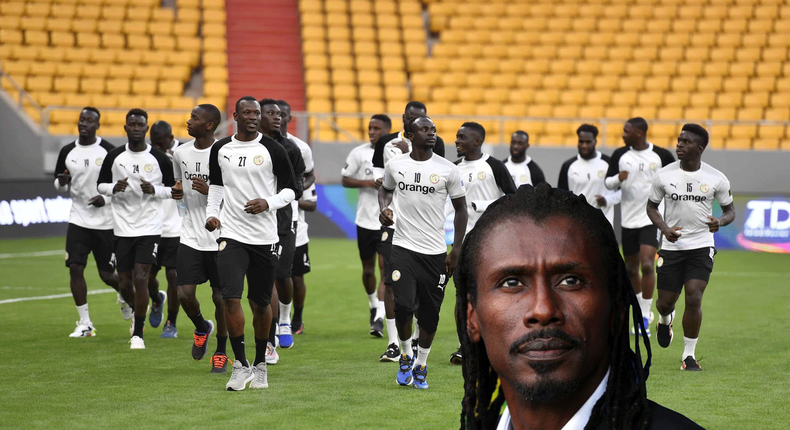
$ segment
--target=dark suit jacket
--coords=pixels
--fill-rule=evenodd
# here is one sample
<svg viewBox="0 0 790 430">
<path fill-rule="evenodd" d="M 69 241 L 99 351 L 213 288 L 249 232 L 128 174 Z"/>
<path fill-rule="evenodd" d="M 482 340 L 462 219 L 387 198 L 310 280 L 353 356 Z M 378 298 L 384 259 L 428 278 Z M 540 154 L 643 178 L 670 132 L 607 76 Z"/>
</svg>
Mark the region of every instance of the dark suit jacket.
<svg viewBox="0 0 790 430">
<path fill-rule="evenodd" d="M 695 423 L 683 415 L 679 413 L 666 408 L 652 401 L 649 401 L 651 409 L 651 419 L 650 430 L 704 430 L 704 428 Z M 600 425 L 597 430 L 607 430 L 605 425 Z"/>
</svg>

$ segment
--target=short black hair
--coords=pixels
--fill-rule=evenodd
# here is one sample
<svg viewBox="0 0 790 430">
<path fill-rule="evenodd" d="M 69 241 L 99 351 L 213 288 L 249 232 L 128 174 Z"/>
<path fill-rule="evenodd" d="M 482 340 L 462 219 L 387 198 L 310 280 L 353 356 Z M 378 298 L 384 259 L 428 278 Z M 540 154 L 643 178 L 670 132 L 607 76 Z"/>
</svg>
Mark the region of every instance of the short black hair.
<svg viewBox="0 0 790 430">
<path fill-rule="evenodd" d="M 276 103 L 281 109 L 285 107 L 289 110 L 291 110 L 291 107 L 289 103 L 284 100 L 276 100 Z"/>
<path fill-rule="evenodd" d="M 87 111 L 85 110 L 92 112 L 96 114 L 98 118 L 99 121 L 101 117 L 101 114 L 99 110 L 95 107 L 91 106 L 87 106 L 83 108 L 82 111 Z"/>
<path fill-rule="evenodd" d="M 209 115 L 209 120 L 214 123 L 214 128 L 210 131 L 214 132 L 221 123 L 221 115 L 220 111 L 217 107 L 212 104 L 201 104 L 197 106 L 205 111 Z"/>
<path fill-rule="evenodd" d="M 415 118 L 409 123 L 407 128 L 406 131 L 410 132 L 414 132 L 412 130 L 413 127 L 416 123 L 418 121 L 421 119 L 432 119 L 427 116 L 420 116 Z"/>
<path fill-rule="evenodd" d="M 129 110 L 126 116 L 126 120 L 128 121 L 129 117 L 134 116 L 141 116 L 145 118 L 147 123 L 148 119 L 148 115 L 147 112 L 141 109 L 137 108 L 132 108 L 134 109 Z"/>
<path fill-rule="evenodd" d="M 371 117 L 371 120 L 379 120 L 383 122 L 387 129 L 391 129 L 392 125 L 392 121 L 391 120 L 387 115 L 383 114 L 376 114 Z"/>
<path fill-rule="evenodd" d="M 513 133 L 514 134 L 519 134 L 524 135 L 528 142 L 529 138 L 529 134 L 525 131 L 521 130 L 518 130 Z"/>
<path fill-rule="evenodd" d="M 408 102 L 405 108 L 405 112 L 411 108 L 416 108 L 416 109 L 425 111 L 427 115 L 427 110 L 426 106 L 422 102 L 416 101 L 411 101 L 409 102 Z"/>
<path fill-rule="evenodd" d="M 578 128 L 576 132 L 578 137 L 580 133 L 585 132 L 591 133 L 593 135 L 594 139 L 597 139 L 598 133 L 599 133 L 598 128 L 593 125 L 588 124 L 584 124 L 579 127 Z"/>
<path fill-rule="evenodd" d="M 152 134 L 172 134 L 172 127 L 168 122 L 160 120 L 155 122 L 151 127 L 150 132 Z"/>
<path fill-rule="evenodd" d="M 634 127 L 640 130 L 645 134 L 647 133 L 648 129 L 648 125 L 647 121 L 643 118 L 639 117 L 635 117 L 628 120 L 626 123 L 630 124 Z"/>
<path fill-rule="evenodd" d="M 700 138 L 700 143 L 705 149 L 709 141 L 709 135 L 706 129 L 699 125 L 694 123 L 688 123 L 683 126 L 681 131 L 686 131 Z"/>
<path fill-rule="evenodd" d="M 468 128 L 478 133 L 483 141 L 485 141 L 486 133 L 485 129 L 481 124 L 474 122 L 464 122 L 461 127 L 464 128 Z"/>
<path fill-rule="evenodd" d="M 277 105 L 279 108 L 279 104 L 278 101 L 270 98 L 265 98 L 258 101 L 262 109 L 264 105 Z"/>
<path fill-rule="evenodd" d="M 258 101 L 255 97 L 251 96 L 244 96 L 237 100 L 237 101 L 235 105 L 235 110 L 238 112 L 240 109 L 240 103 L 244 101 L 253 101 L 258 102 Z"/>
</svg>

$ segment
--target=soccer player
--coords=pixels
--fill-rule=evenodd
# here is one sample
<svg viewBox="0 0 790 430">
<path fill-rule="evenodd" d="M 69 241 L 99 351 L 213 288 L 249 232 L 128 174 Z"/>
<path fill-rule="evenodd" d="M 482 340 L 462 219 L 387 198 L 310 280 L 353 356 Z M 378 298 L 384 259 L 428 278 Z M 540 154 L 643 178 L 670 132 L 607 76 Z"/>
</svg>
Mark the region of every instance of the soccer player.
<svg viewBox="0 0 790 430">
<path fill-rule="evenodd" d="M 217 348 L 211 359 L 211 373 L 226 373 L 228 361 L 226 351 L 228 336 L 223 307 L 221 287 L 216 260 L 219 231 L 210 232 L 205 229 L 207 198 L 209 190 L 209 159 L 211 148 L 215 142 L 214 133 L 221 120 L 221 115 L 218 108 L 210 104 L 201 104 L 193 109 L 187 122 L 187 132 L 196 139 L 179 146 L 173 155 L 176 176 L 182 179 L 184 190 L 183 204 L 187 215 L 183 218 L 177 262 L 177 281 L 178 299 L 185 313 L 195 325 L 192 349 L 192 359 L 201 360 L 207 351 L 209 338 L 216 330 Z M 215 312 L 215 321 L 205 320 L 201 312 L 200 304 L 196 296 L 196 287 L 210 281 Z"/>
<path fill-rule="evenodd" d="M 685 285 L 685 308 L 683 318 L 684 346 L 681 370 L 702 371 L 694 356 L 702 320 L 701 301 L 712 271 L 715 252 L 714 233 L 734 220 L 735 214 L 729 180 L 723 173 L 701 161 L 701 157 L 708 144 L 709 138 L 707 131 L 697 124 L 685 124 L 679 136 L 676 151 L 679 161 L 672 163 L 658 171 L 653 181 L 647 205 L 647 214 L 654 225 L 659 229 L 666 239 L 659 254 L 657 266 L 658 288 L 657 308 L 659 315 L 657 326 L 657 339 L 660 346 L 666 348 L 670 345 L 673 337 L 672 325 L 676 303 Z M 713 199 L 718 200 L 723 212 L 720 218 L 712 216 Z M 661 215 L 657 207 L 662 200 L 665 204 L 665 216 Z"/>
<path fill-rule="evenodd" d="M 612 225 L 614 221 L 614 207 L 621 201 L 621 190 L 613 191 L 607 189 L 604 183 L 606 173 L 608 169 L 610 158 L 596 150 L 598 130 L 594 125 L 584 124 L 577 129 L 578 145 L 578 155 L 565 161 L 561 168 L 557 188 L 572 192 L 577 195 L 584 195 L 589 204 L 602 210 Z"/>
<path fill-rule="evenodd" d="M 674 158 L 670 152 L 646 141 L 648 125 L 644 118 L 637 117 L 628 120 L 624 125 L 623 138 L 626 146 L 616 149 L 612 155 L 606 175 L 605 185 L 608 190 L 622 190 L 621 208 L 622 242 L 623 253 L 630 280 L 640 304 L 645 327 L 654 321 L 651 310 L 655 280 L 654 262 L 659 240 L 658 230 L 651 222 L 647 215 L 645 208 L 655 173 L 664 166 L 674 162 Z"/>
<path fill-rule="evenodd" d="M 161 323 L 164 303 L 168 302 L 168 313 L 166 323 L 161 334 L 162 338 L 177 338 L 176 320 L 179 309 L 179 304 L 176 279 L 177 275 L 177 254 L 179 246 L 182 221 L 177 209 L 177 204 L 175 200 L 167 200 L 162 203 L 164 217 L 163 230 L 158 251 L 157 263 L 152 266 L 149 278 L 149 291 L 152 301 L 152 307 L 149 317 L 149 321 L 152 327 L 158 327 Z M 164 121 L 157 121 L 150 128 L 150 138 L 152 146 L 165 153 L 172 162 L 175 149 L 181 144 L 173 137 L 171 125 Z M 162 267 L 166 267 L 167 293 L 159 291 L 158 273 Z M 174 176 L 180 179 L 180 174 Z"/>
<path fill-rule="evenodd" d="M 112 219 L 111 198 L 96 194 L 95 185 L 103 162 L 114 146 L 95 134 L 100 127 L 100 113 L 95 107 L 85 107 L 80 113 L 78 124 L 79 138 L 61 149 L 55 166 L 55 189 L 61 192 L 68 191 L 72 199 L 66 242 L 66 265 L 69 269 L 71 291 L 79 316 L 76 329 L 68 336 L 73 337 L 94 337 L 96 332 L 90 317 L 87 300 L 87 286 L 84 275 L 88 254 L 92 253 L 98 269 L 101 280 L 107 285 L 118 291 L 118 279 L 114 271 Z M 128 320 L 132 316 L 131 309 L 121 297 L 120 292 L 118 296 L 123 317 Z"/>
<path fill-rule="evenodd" d="M 268 388 L 266 361 L 267 338 L 272 320 L 270 305 L 277 262 L 277 249 L 278 235 L 276 211 L 290 204 L 296 195 L 297 185 L 289 159 L 282 145 L 258 132 L 262 108 L 254 97 L 246 96 L 237 101 L 233 115 L 238 132 L 217 142 L 211 148 L 209 163 L 209 188 L 206 227 L 209 231 L 220 229 L 217 263 L 230 342 L 235 356 L 231 377 L 225 388 L 230 391 L 244 390 L 250 381 L 250 388 Z M 256 357 L 252 368 L 247 360 L 244 341 L 244 316 L 241 305 L 245 274 L 247 279 L 249 304 L 252 308 L 256 347 Z"/>
<path fill-rule="evenodd" d="M 468 220 L 466 226 L 466 235 L 470 232 L 481 215 L 489 205 L 504 195 L 516 193 L 516 187 L 508 171 L 503 162 L 482 152 L 482 147 L 486 135 L 484 127 L 478 123 L 472 122 L 465 122 L 458 131 L 455 143 L 458 156 L 463 157 L 455 162 L 459 169 L 466 191 L 466 211 L 468 215 Z M 449 357 L 452 364 L 461 365 L 462 357 L 459 338 L 459 349 Z"/>
<path fill-rule="evenodd" d="M 308 225 L 305 218 L 305 212 L 314 212 L 317 208 L 317 197 L 315 187 L 315 183 L 302 192 L 304 193 L 298 202 L 298 210 L 299 218 L 297 226 L 296 245 L 293 261 L 292 276 L 291 276 L 294 289 L 293 303 L 294 307 L 294 315 L 291 326 L 295 328 L 294 334 L 302 334 L 304 329 L 303 318 L 303 312 L 306 295 L 306 285 L 304 279 L 304 275 L 310 272 L 310 262 L 308 244 L 309 244 Z"/>
<path fill-rule="evenodd" d="M 467 222 L 465 191 L 458 167 L 441 157 L 434 154 L 431 148 L 436 142 L 436 129 L 432 120 L 422 116 L 409 125 L 406 136 L 412 143 L 412 152 L 397 156 L 386 164 L 383 184 L 379 191 L 380 222 L 384 225 L 393 225 L 393 209 L 389 208 L 393 200 L 393 195 L 397 195 L 397 219 L 387 281 L 393 290 L 401 353 L 396 381 L 401 385 L 427 389 L 427 361 L 438 324 L 446 284 L 455 269 Z M 454 248 L 447 255 L 444 230 L 444 207 L 449 196 L 455 211 Z M 412 316 L 417 312 L 420 326 L 418 350 L 416 361 L 411 350 Z"/>
<path fill-rule="evenodd" d="M 166 155 L 145 142 L 148 114 L 140 109 L 132 109 L 127 114 L 124 128 L 127 134 L 128 143 L 109 152 L 103 164 L 97 179 L 97 188 L 101 194 L 113 197 L 113 228 L 116 239 L 114 245 L 120 289 L 126 291 L 125 296 L 134 297 L 134 319 L 132 327 L 131 349 L 145 349 L 143 330 L 149 300 L 148 281 L 151 265 L 156 263 L 160 237 L 163 228 L 162 199 L 181 198 L 184 194 L 175 185 L 172 163 Z"/>
<path fill-rule="evenodd" d="M 524 184 L 537 185 L 545 182 L 545 176 L 542 170 L 532 158 L 526 154 L 529 147 L 529 136 L 527 132 L 520 130 L 513 133 L 511 137 L 510 156 L 503 160 L 510 173 L 517 188 Z"/>
<path fill-rule="evenodd" d="M 359 195 L 356 214 L 357 240 L 359 255 L 362 265 L 362 283 L 369 300 L 370 318 L 370 334 L 377 337 L 382 337 L 385 313 L 384 302 L 379 300 L 375 273 L 376 257 L 382 234 L 380 221 L 378 219 L 378 200 L 372 162 L 375 144 L 381 136 L 382 132 L 391 128 L 391 120 L 385 115 L 373 115 L 369 122 L 369 137 L 370 143 L 360 145 L 351 150 L 346 159 L 345 167 L 341 170 L 342 180 L 342 185 L 347 188 L 357 188 Z M 392 327 L 387 326 L 390 339 L 390 346 L 397 346 L 395 327 L 394 312 L 392 316 Z M 383 268 L 381 263 L 380 268 L 383 281 L 384 274 Z"/>
<path fill-rule="evenodd" d="M 293 118 L 290 104 L 283 100 L 277 100 L 276 102 L 281 110 L 281 119 L 280 130 L 282 134 L 299 148 L 305 165 L 305 170 L 303 182 L 304 188 L 305 190 L 314 184 L 315 180 L 314 162 L 311 148 L 307 143 L 288 132 L 288 125 L 292 122 Z"/>
</svg>

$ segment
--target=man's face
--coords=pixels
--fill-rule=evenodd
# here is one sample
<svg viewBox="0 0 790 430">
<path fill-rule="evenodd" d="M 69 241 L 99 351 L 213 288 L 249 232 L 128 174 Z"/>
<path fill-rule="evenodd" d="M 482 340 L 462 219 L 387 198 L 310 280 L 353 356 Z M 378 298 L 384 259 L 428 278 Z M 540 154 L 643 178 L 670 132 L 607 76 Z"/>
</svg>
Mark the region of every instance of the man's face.
<svg viewBox="0 0 790 430">
<path fill-rule="evenodd" d="M 594 245 L 587 240 L 588 235 L 577 223 L 565 217 L 554 216 L 537 225 L 527 217 L 500 223 L 491 230 L 483 242 L 477 267 L 477 305 L 470 303 L 467 310 L 470 339 L 475 343 L 483 340 L 492 366 L 500 377 L 506 393 L 522 397 L 532 402 L 547 403 L 571 397 L 579 388 L 599 383 L 609 365 L 610 334 L 612 321 L 606 274 Z"/>
<path fill-rule="evenodd" d="M 201 107 L 194 107 L 190 115 L 190 118 L 187 122 L 187 130 L 189 135 L 196 138 L 200 138 L 211 132 L 210 131 L 209 124 L 214 124 L 207 117 L 206 113 Z"/>
<path fill-rule="evenodd" d="M 697 158 L 704 150 L 703 146 L 699 142 L 700 138 L 697 136 L 687 131 L 682 131 L 678 138 L 676 149 L 676 153 L 679 160 L 685 161 Z"/>
<path fill-rule="evenodd" d="M 262 130 L 267 132 L 271 132 L 276 130 L 279 131 L 281 124 L 281 114 L 282 112 L 279 106 L 275 104 L 268 104 L 263 106 L 262 105 L 262 110 L 261 121 L 260 125 Z"/>
<path fill-rule="evenodd" d="M 165 151 L 169 151 L 171 148 L 173 143 L 174 137 L 171 132 L 164 133 L 158 132 L 154 132 L 155 127 L 151 130 L 150 136 L 151 144 L 161 150 Z"/>
<path fill-rule="evenodd" d="M 413 145 L 420 146 L 433 147 L 436 142 L 436 128 L 432 120 L 426 117 L 417 119 L 416 123 L 411 125 L 410 130 L 407 134 L 407 138 L 412 141 Z"/>
<path fill-rule="evenodd" d="M 404 130 L 407 130 L 408 125 L 415 119 L 419 117 L 423 117 L 427 115 L 426 109 L 421 109 L 414 107 L 409 107 L 405 112 L 403 116 Z"/>
<path fill-rule="evenodd" d="M 522 158 L 529 147 L 528 136 L 520 133 L 514 133 L 511 137 L 510 153 L 512 157 L 517 158 Z"/>
<path fill-rule="evenodd" d="M 139 141 L 144 139 L 147 132 L 148 131 L 147 120 L 145 117 L 138 115 L 130 115 L 126 120 L 126 124 L 124 128 L 130 141 Z"/>
<path fill-rule="evenodd" d="M 477 138 L 477 133 L 470 129 L 465 127 L 461 127 L 457 133 L 455 142 L 457 153 L 459 157 L 464 157 L 471 150 L 475 147 L 475 143 Z"/>
<path fill-rule="evenodd" d="M 591 132 L 579 132 L 578 135 L 578 153 L 584 158 L 590 158 L 595 152 L 596 143 L 596 139 Z"/>
<path fill-rule="evenodd" d="M 87 110 L 83 110 L 80 115 L 78 122 L 78 131 L 80 136 L 89 136 L 94 135 L 98 129 L 100 125 L 99 120 L 99 116 L 95 112 Z"/>
<path fill-rule="evenodd" d="M 261 121 L 261 111 L 259 103 L 256 101 L 248 100 L 244 100 L 239 103 L 239 108 L 233 115 L 239 130 L 245 130 L 246 133 L 252 134 L 257 133 L 259 125 Z"/>
<path fill-rule="evenodd" d="M 642 131 L 633 126 L 629 123 L 625 123 L 623 130 L 623 134 L 622 136 L 624 143 L 628 146 L 632 146 L 638 143 L 640 138 L 642 135 Z"/>
<path fill-rule="evenodd" d="M 384 123 L 384 122 L 378 119 L 371 119 L 369 123 L 368 130 L 369 140 L 371 144 L 375 144 L 381 136 L 389 132 L 389 130 Z"/>
<path fill-rule="evenodd" d="M 278 105 L 281 111 L 280 115 L 281 121 L 281 127 L 286 128 L 291 121 L 292 119 L 291 111 L 289 107 L 285 105 Z"/>
</svg>

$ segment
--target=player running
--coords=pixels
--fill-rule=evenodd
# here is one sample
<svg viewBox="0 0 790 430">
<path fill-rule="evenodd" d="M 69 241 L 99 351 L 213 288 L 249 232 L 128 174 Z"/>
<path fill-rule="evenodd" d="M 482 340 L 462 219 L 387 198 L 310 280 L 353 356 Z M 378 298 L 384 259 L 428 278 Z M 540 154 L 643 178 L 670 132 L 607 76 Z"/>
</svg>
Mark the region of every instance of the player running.
<svg viewBox="0 0 790 430">
<path fill-rule="evenodd" d="M 294 306 L 294 313 L 292 324 L 294 334 L 302 334 L 304 329 L 303 318 L 303 312 L 306 295 L 306 285 L 304 279 L 304 275 L 310 272 L 309 244 L 308 225 L 305 218 L 305 212 L 314 212 L 317 208 L 317 196 L 315 188 L 315 183 L 303 192 L 302 196 L 298 201 L 298 213 L 299 217 L 297 228 L 295 248 L 292 271 L 292 280 L 294 288 L 293 304 Z"/>
<path fill-rule="evenodd" d="M 666 239 L 659 254 L 657 266 L 658 286 L 657 308 L 659 315 L 657 326 L 657 339 L 660 346 L 666 348 L 671 344 L 673 337 L 672 329 L 676 303 L 685 285 L 685 309 L 683 317 L 684 347 L 681 370 L 694 371 L 702 370 L 695 358 L 695 351 L 702 320 L 701 301 L 712 271 L 715 252 L 714 233 L 735 220 L 735 213 L 730 185 L 726 175 L 700 160 L 709 140 L 708 131 L 696 124 L 685 124 L 679 136 L 676 151 L 679 161 L 670 164 L 657 172 L 653 181 L 647 205 L 647 214 L 654 225 L 659 229 Z M 718 200 L 723 212 L 720 218 L 713 217 L 712 208 L 714 198 Z M 665 201 L 665 217 L 660 214 L 658 208 L 661 201 Z"/>
<path fill-rule="evenodd" d="M 513 133 L 511 137 L 510 156 L 503 160 L 517 188 L 524 184 L 537 185 L 545 182 L 545 176 L 542 170 L 534 160 L 526 154 L 529 147 L 529 134 L 520 130 Z"/>
</svg>

